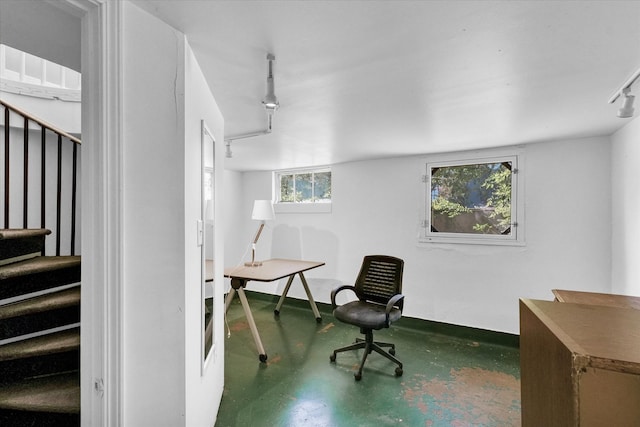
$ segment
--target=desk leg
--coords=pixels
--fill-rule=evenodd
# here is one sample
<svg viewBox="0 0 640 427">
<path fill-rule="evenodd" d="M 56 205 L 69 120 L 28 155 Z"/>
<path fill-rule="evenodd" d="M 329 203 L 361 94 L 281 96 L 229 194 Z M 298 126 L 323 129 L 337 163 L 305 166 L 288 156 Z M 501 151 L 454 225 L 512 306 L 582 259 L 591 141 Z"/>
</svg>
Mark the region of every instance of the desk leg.
<svg viewBox="0 0 640 427">
<path fill-rule="evenodd" d="M 252 313 L 245 294 L 243 288 L 238 288 L 236 292 L 237 292 L 240 299 L 251 330 L 254 340 L 259 352 L 259 360 L 262 362 L 266 362 L 267 358 L 267 355 L 261 341 Z"/>
<path fill-rule="evenodd" d="M 318 309 L 310 291 L 308 284 L 302 272 L 299 272 L 298 275 L 299 275 L 308 298 L 308 300 L 313 311 L 317 322 L 320 323 L 322 320 Z M 275 315 L 279 315 L 281 308 L 290 288 L 296 274 L 290 276 L 280 298 L 274 311 Z"/>
<path fill-rule="evenodd" d="M 313 311 L 317 322 L 320 323 L 322 319 L 320 315 L 319 311 L 313 298 L 309 288 L 306 280 L 302 272 L 299 273 L 299 275 L 308 298 L 308 300 Z"/>
<path fill-rule="evenodd" d="M 291 285 L 295 276 L 295 274 L 294 274 L 290 276 L 281 296 L 274 311 L 275 315 L 279 315 L 280 310 L 287 295 Z"/>
<path fill-rule="evenodd" d="M 231 303 L 236 292 L 235 289 L 231 288 L 230 289 L 225 299 L 225 313 L 227 312 Z"/>
</svg>

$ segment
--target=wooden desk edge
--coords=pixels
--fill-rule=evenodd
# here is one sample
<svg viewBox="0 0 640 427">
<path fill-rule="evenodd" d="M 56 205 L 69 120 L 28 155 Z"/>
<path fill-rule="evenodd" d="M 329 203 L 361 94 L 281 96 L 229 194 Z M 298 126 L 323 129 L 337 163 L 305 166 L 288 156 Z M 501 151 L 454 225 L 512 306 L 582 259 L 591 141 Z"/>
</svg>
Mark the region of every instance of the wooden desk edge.
<svg viewBox="0 0 640 427">
<path fill-rule="evenodd" d="M 599 305 L 622 308 L 627 308 L 639 310 L 640 308 L 640 297 L 628 295 L 615 294 L 583 291 L 578 291 L 557 289 L 553 289 L 552 292 L 555 298 L 555 301 L 569 303 L 574 303 L 594 305 Z"/>
<path fill-rule="evenodd" d="M 312 264 L 300 269 L 296 269 L 296 271 L 288 273 L 278 277 L 268 278 L 267 279 L 263 278 L 246 277 L 242 275 L 238 275 L 225 271 L 224 277 L 234 279 L 240 279 L 249 281 L 268 282 L 279 280 L 296 274 L 305 272 L 309 270 L 323 266 L 327 263 L 324 262 L 288 259 L 274 258 L 276 259 L 270 259 L 262 262 L 266 263 L 270 261 L 275 261 L 302 262 Z M 242 266 L 242 268 L 260 268 L 258 267 L 246 267 Z M 228 270 L 236 267 L 230 267 Z"/>
</svg>

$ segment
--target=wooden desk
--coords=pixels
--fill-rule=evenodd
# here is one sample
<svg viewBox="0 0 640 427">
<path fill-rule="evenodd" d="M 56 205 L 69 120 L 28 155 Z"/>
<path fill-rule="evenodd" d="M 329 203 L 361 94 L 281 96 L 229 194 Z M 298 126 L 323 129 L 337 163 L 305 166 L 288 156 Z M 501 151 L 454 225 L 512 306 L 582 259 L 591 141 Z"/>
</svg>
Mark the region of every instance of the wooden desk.
<svg viewBox="0 0 640 427">
<path fill-rule="evenodd" d="M 567 303 L 520 299 L 521 410 L 523 427 L 608 426 L 640 426 L 640 341 L 640 311 L 600 305 Z"/>
<path fill-rule="evenodd" d="M 564 290 L 552 289 L 556 301 L 574 303 L 594 305 L 599 305 L 622 308 L 632 308 L 640 311 L 640 297 L 614 294 Z"/>
<path fill-rule="evenodd" d="M 240 299 L 255 342 L 259 352 L 259 360 L 266 363 L 267 355 L 262 343 L 245 294 L 244 289 L 249 281 L 269 282 L 288 277 L 287 283 L 274 311 L 276 315 L 280 315 L 280 310 L 295 277 L 299 276 L 308 298 L 309 303 L 315 316 L 317 322 L 321 322 L 321 316 L 309 288 L 303 272 L 325 265 L 323 262 L 283 259 L 272 259 L 263 261 L 261 266 L 239 266 L 226 268 L 224 272 L 225 277 L 231 278 L 231 288 L 225 300 L 225 311 L 227 311 L 236 292 Z"/>
</svg>

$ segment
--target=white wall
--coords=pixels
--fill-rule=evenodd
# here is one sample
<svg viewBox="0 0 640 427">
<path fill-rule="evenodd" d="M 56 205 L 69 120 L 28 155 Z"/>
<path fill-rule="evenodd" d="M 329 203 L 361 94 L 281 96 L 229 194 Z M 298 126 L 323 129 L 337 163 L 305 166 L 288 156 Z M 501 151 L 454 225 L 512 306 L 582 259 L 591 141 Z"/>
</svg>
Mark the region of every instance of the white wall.
<svg viewBox="0 0 640 427">
<path fill-rule="evenodd" d="M 185 52 L 185 189 L 185 254 L 185 316 L 186 392 L 184 397 L 186 408 L 185 426 L 212 426 L 217 414 L 224 383 L 224 296 L 223 277 L 224 255 L 223 198 L 224 120 L 188 43 Z M 203 375 L 201 375 L 201 338 L 202 332 L 199 327 L 202 322 L 200 277 L 200 249 L 197 245 L 196 220 L 201 218 L 200 192 L 201 138 L 201 120 L 204 120 L 208 128 L 214 135 L 215 142 L 214 193 L 214 234 L 206 237 L 214 239 L 214 259 L 216 267 L 213 284 L 214 306 L 214 336 L 212 349 Z"/>
<path fill-rule="evenodd" d="M 66 132 L 75 135 L 81 134 L 81 106 L 80 102 L 74 102 L 43 98 L 0 91 L 0 95 L 4 101 L 27 112 L 41 120 Z M 3 116 L 0 121 L 5 122 Z"/>
<path fill-rule="evenodd" d="M 224 231 L 224 249 L 226 266 L 232 266 L 243 262 L 242 256 L 247 249 L 247 246 L 254 237 L 246 238 L 238 233 L 246 224 L 246 209 L 244 197 L 243 180 L 243 173 L 235 171 L 224 170 L 224 183 L 225 199 L 222 205 L 224 222 L 225 226 Z M 249 210 L 249 217 L 251 214 L 251 210 Z M 253 209 L 251 205 L 248 209 Z"/>
<path fill-rule="evenodd" d="M 640 224 L 638 220 L 640 211 L 640 119 L 636 118 L 612 136 L 612 153 L 611 160 L 612 182 L 612 250 L 612 292 L 640 296 Z"/>
<path fill-rule="evenodd" d="M 314 297 L 320 302 L 329 302 L 330 289 L 338 283 L 352 283 L 364 255 L 378 253 L 398 256 L 405 260 L 404 288 L 406 316 L 511 333 L 519 332 L 518 298 L 552 299 L 551 289 L 558 288 L 608 292 L 610 288 L 610 154 L 608 137 L 526 145 L 524 165 L 520 165 L 526 184 L 525 217 L 526 243 L 525 247 L 442 244 L 417 245 L 424 187 L 420 180 L 427 158 L 415 157 L 367 161 L 333 165 L 333 209 L 331 214 L 279 214 L 273 224 L 268 224 L 258 245 L 258 258 L 289 257 L 326 261 L 327 265 L 307 273 Z M 271 174 L 267 172 L 244 172 L 242 216 L 248 219 L 243 227 L 237 230 L 238 239 L 249 242 L 256 226 L 249 218 L 253 199 L 271 198 Z M 285 283 L 274 284 L 252 283 L 249 289 L 265 292 L 279 292 Z M 290 295 L 303 298 L 304 294 L 300 286 L 294 286 Z M 227 260 L 234 260 L 241 255 L 237 247 L 234 253 L 226 252 Z"/>
<path fill-rule="evenodd" d="M 124 169 L 123 175 L 124 209 L 123 215 L 124 245 L 123 311 L 124 315 L 123 375 L 124 397 L 123 419 L 126 426 L 140 425 L 177 426 L 184 425 L 185 409 L 185 351 L 184 226 L 184 172 L 185 153 L 183 129 L 184 89 L 184 42 L 181 34 L 126 1 L 123 5 L 123 63 Z"/>
<path fill-rule="evenodd" d="M 223 365 L 222 316 L 216 318 L 215 357 L 201 377 L 201 335 L 200 248 L 197 244 L 196 221 L 200 216 L 200 120 L 204 118 L 218 140 L 223 138 L 223 120 L 184 35 L 128 2 L 122 4 L 123 26 L 123 139 L 124 153 L 123 190 L 124 268 L 123 287 L 124 339 L 123 352 L 124 426 L 212 426 L 223 388 Z M 220 286 L 216 293 L 216 311 L 222 312 L 222 290 Z M 215 245 L 218 254 L 222 252 L 222 233 L 218 232 Z M 223 184 L 221 159 L 215 177 Z M 217 144 L 218 158 L 222 159 L 222 144 Z M 216 271 L 216 282 L 222 283 L 221 271 Z"/>
<path fill-rule="evenodd" d="M 61 9 L 62 5 L 57 5 L 53 2 L 14 0 L 1 0 L 0 5 L 0 43 L 13 47 L 75 70 L 80 72 L 81 62 L 80 44 L 81 40 L 81 26 L 80 19 L 67 13 Z"/>
</svg>

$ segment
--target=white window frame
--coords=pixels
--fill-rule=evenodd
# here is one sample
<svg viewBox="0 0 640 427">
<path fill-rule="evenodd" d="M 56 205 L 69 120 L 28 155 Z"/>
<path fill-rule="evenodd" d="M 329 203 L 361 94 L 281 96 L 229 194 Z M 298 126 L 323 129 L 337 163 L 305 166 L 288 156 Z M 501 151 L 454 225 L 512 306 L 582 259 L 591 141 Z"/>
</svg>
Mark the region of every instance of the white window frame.
<svg viewBox="0 0 640 427">
<path fill-rule="evenodd" d="M 330 166 L 321 166 L 323 167 L 305 168 L 301 168 L 281 170 L 274 171 L 272 175 L 273 183 L 272 187 L 273 191 L 274 209 L 276 213 L 330 213 L 332 209 L 332 201 L 308 202 L 283 202 L 280 198 L 280 175 L 314 173 L 331 172 L 331 182 L 332 192 L 334 183 L 333 178 L 333 174 Z"/>
<path fill-rule="evenodd" d="M 419 243 L 423 244 L 440 243 L 525 246 L 524 211 L 524 178 L 523 174 L 524 156 L 524 150 L 519 148 L 507 150 L 491 150 L 487 152 L 462 153 L 433 156 L 427 159 L 425 173 L 421 178 L 424 186 L 423 215 L 421 222 L 422 230 L 420 234 Z M 435 167 L 446 167 L 487 163 L 501 163 L 504 162 L 511 162 L 512 166 L 511 231 L 510 235 L 459 233 L 437 232 L 431 231 L 431 171 Z"/>
<path fill-rule="evenodd" d="M 0 91 L 47 99 L 53 99 L 70 102 L 81 102 L 81 77 L 80 73 L 44 59 L 5 45 L 0 43 Z M 35 60 L 40 62 L 40 68 L 35 75 L 26 73 L 26 65 L 29 60 Z M 19 70 L 7 68 L 7 55 L 18 56 Z M 52 82 L 47 79 L 47 73 L 54 71 L 60 73 L 60 79 L 58 83 Z M 67 82 L 74 82 L 73 87 Z"/>
</svg>

